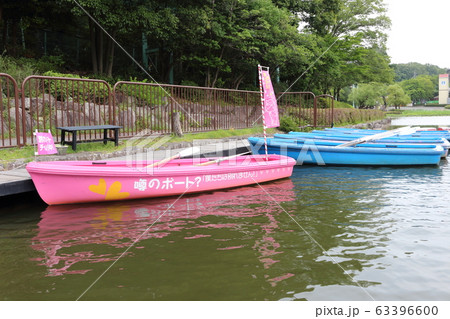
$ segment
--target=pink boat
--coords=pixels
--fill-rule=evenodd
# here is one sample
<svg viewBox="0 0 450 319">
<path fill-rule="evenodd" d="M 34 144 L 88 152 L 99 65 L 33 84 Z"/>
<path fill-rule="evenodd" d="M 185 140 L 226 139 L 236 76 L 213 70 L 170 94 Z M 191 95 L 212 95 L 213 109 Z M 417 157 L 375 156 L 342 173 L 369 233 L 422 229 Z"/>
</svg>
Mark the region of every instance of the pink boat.
<svg viewBox="0 0 450 319">
<path fill-rule="evenodd" d="M 266 182 L 291 176 L 295 160 L 285 156 L 271 154 L 266 157 L 265 155 L 238 156 L 205 166 L 198 165 L 212 160 L 210 159 L 181 159 L 173 160 L 160 167 L 148 167 L 154 162 L 104 161 L 69 161 L 31 162 L 26 167 L 41 198 L 49 205 L 124 200 L 143 198 L 170 196 L 229 188 Z"/>
</svg>

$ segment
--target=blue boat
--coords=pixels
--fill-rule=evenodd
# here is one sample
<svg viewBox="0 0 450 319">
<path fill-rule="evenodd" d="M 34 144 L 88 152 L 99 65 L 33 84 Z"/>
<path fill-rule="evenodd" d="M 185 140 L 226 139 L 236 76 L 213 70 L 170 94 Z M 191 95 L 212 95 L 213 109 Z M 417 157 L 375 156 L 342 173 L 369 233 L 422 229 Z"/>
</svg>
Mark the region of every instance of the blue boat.
<svg viewBox="0 0 450 319">
<path fill-rule="evenodd" d="M 312 142 L 302 143 L 290 142 L 274 138 L 268 138 L 267 143 L 268 153 L 285 155 L 293 158 L 297 161 L 297 165 L 309 164 L 320 165 L 348 165 L 393 166 L 428 165 L 435 165 L 439 164 L 441 156 L 444 151 L 440 145 L 433 148 L 409 148 L 403 147 L 399 148 L 379 147 L 341 147 L 321 145 Z M 265 154 L 264 138 L 251 137 L 248 139 L 253 154 Z"/>
<path fill-rule="evenodd" d="M 351 141 L 363 136 L 354 135 L 336 134 L 323 134 L 300 132 L 291 132 L 288 134 L 275 134 L 274 136 L 278 138 L 293 139 L 299 138 L 306 139 L 320 139 L 324 140 L 347 141 Z M 396 143 L 419 144 L 439 144 L 443 143 L 442 137 L 420 137 L 398 136 L 393 136 L 375 140 L 374 142 L 390 143 L 394 142 Z"/>
<path fill-rule="evenodd" d="M 338 133 L 340 132 L 335 133 L 330 131 L 315 131 L 311 132 L 289 132 L 288 135 L 303 136 L 310 136 L 325 137 L 329 138 L 329 137 L 349 139 L 355 139 L 368 136 L 372 136 L 376 134 L 366 134 Z M 414 139 L 429 140 L 433 140 L 438 139 L 443 137 L 441 136 L 431 136 L 419 134 L 412 134 L 410 135 L 395 135 L 383 138 L 383 140 L 409 140 Z"/>
<path fill-rule="evenodd" d="M 450 143 L 447 139 L 443 138 L 435 138 L 437 139 L 432 141 L 428 140 L 422 140 L 418 139 L 410 140 L 397 140 L 393 139 L 389 140 L 382 139 L 378 140 L 373 140 L 369 142 L 356 145 L 356 147 L 369 147 L 392 148 L 433 148 L 438 145 L 443 147 L 443 152 L 440 157 L 444 157 L 448 156 L 450 148 Z M 311 143 L 315 143 L 316 145 L 331 146 L 336 146 L 353 139 L 354 138 L 340 139 L 334 139 L 312 138 L 312 136 L 309 138 L 299 137 L 292 134 L 275 134 L 273 139 L 279 139 L 280 141 L 291 142 L 301 144 L 306 142 Z"/>
<path fill-rule="evenodd" d="M 365 129 L 348 128 L 344 127 L 333 127 L 331 128 L 324 128 L 324 131 L 348 132 L 366 133 L 370 133 L 374 134 L 388 131 L 386 130 Z M 422 134 L 429 134 L 434 135 L 432 134 L 441 135 L 450 134 L 450 131 L 441 129 L 442 130 L 429 130 L 421 128 L 417 128 L 415 133 Z"/>
<path fill-rule="evenodd" d="M 326 128 L 323 130 L 313 130 L 312 133 L 325 134 L 329 134 L 362 135 L 369 135 L 387 132 L 386 130 L 357 129 L 349 128 L 336 127 L 334 128 Z M 405 135 L 400 136 L 421 137 L 442 137 L 448 139 L 450 138 L 450 132 L 445 130 L 437 131 L 419 131 L 419 130 L 411 134 Z"/>
</svg>

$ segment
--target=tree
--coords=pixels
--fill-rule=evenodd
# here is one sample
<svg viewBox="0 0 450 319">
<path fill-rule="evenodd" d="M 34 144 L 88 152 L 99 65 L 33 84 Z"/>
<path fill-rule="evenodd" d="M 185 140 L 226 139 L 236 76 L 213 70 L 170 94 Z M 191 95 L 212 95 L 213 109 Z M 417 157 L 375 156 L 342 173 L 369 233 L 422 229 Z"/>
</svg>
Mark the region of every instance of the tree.
<svg viewBox="0 0 450 319">
<path fill-rule="evenodd" d="M 399 64 L 392 64 L 391 66 L 395 73 L 395 81 L 398 82 L 411 79 L 421 75 L 437 76 L 441 74 L 447 73 L 447 70 L 439 67 L 435 65 L 427 64 L 423 64 L 412 62 L 413 63 Z"/>
<path fill-rule="evenodd" d="M 55 6 L 51 0 L 28 0 L 24 1 L 10 0 L 4 0 L 0 2 L 0 50 L 2 54 L 6 53 L 12 56 L 40 56 L 40 53 L 32 52 L 28 45 L 28 40 L 36 38 L 36 34 L 28 34 L 28 30 L 30 26 L 41 25 L 45 25 L 49 20 L 52 21 Z M 62 11 L 58 18 L 62 18 L 67 23 L 67 17 Z M 51 22 L 55 25 L 58 25 L 59 21 L 58 20 Z"/>
<path fill-rule="evenodd" d="M 145 3 L 138 0 L 79 0 L 80 8 L 70 0 L 58 0 L 58 4 L 62 7 L 67 7 L 69 4 L 72 12 L 76 17 L 81 18 L 80 27 L 88 30 L 90 44 L 92 71 L 96 74 L 112 76 L 112 72 L 114 60 L 116 41 L 122 39 L 138 30 L 142 30 L 143 22 L 148 17 L 144 14 L 148 13 L 150 3 Z M 87 16 L 86 11 L 92 18 Z"/>
<path fill-rule="evenodd" d="M 304 61 L 304 50 L 299 44 L 299 35 L 295 25 L 296 17 L 283 8 L 276 7 L 270 0 L 240 1 L 232 0 L 223 0 L 221 1 L 213 1 L 207 5 L 194 6 L 184 5 L 178 12 L 180 18 L 179 31 L 179 36 L 176 37 L 179 50 L 179 58 L 183 63 L 183 76 L 194 80 L 200 73 L 203 77 L 205 86 L 213 87 L 227 85 L 237 89 L 242 83 L 254 83 L 256 72 L 256 65 L 259 63 L 270 66 L 273 70 L 278 66 L 283 67 L 286 61 Z"/>
<path fill-rule="evenodd" d="M 419 76 L 412 79 L 402 81 L 400 84 L 402 88 L 410 97 L 414 104 L 424 103 L 428 100 L 430 100 L 434 97 L 435 93 L 435 86 L 431 80 L 429 76 Z"/>
<path fill-rule="evenodd" d="M 43 30 L 60 30 L 55 14 L 69 24 L 70 32 L 83 60 L 77 67 L 77 71 L 84 72 L 89 58 L 93 73 L 111 76 L 114 71 L 122 76 L 139 74 L 129 57 L 121 53 L 116 54 L 116 44 L 106 32 L 130 52 L 137 61 L 142 62 L 146 52 L 150 53 L 149 72 L 156 81 L 167 82 L 169 74 L 174 74 L 176 83 L 186 83 L 217 87 L 244 88 L 254 89 L 257 84 L 256 67 L 258 63 L 268 66 L 281 82 L 276 86 L 296 90 L 333 94 L 338 98 L 342 89 L 355 83 L 385 82 L 390 84 L 392 77 L 388 66 L 389 60 L 385 48 L 385 30 L 389 25 L 382 0 L 210 0 L 206 1 L 190 0 L 77 0 L 33 0 L 21 1 L 5 0 L 0 6 L 0 27 L 5 25 L 5 19 L 21 19 L 25 37 L 36 38 L 36 33 L 30 31 L 27 36 L 26 23 L 37 25 Z M 9 33 L 15 37 L 16 48 L 20 49 L 20 31 Z M 89 19 L 84 9 L 94 18 Z M 117 59 L 125 63 L 114 64 Z M 12 20 L 8 20 L 8 25 L 13 26 Z M 149 51 L 144 51 L 147 42 Z"/>
<path fill-rule="evenodd" d="M 364 84 L 359 84 L 355 89 L 353 89 L 348 98 L 349 101 L 354 101 L 356 105 L 360 108 L 373 108 L 383 104 L 382 94 L 383 84 L 377 83 L 372 83 Z"/>
<path fill-rule="evenodd" d="M 400 107 L 400 106 L 404 106 L 410 104 L 411 100 L 409 96 L 405 93 L 401 86 L 397 84 L 392 84 L 394 85 L 390 85 L 387 89 L 388 93 L 387 100 L 388 105 L 396 107 L 394 108 L 396 109 Z"/>
<path fill-rule="evenodd" d="M 382 82 L 391 83 L 393 75 L 389 68 L 389 58 L 386 53 L 386 36 L 385 31 L 390 25 L 390 21 L 386 14 L 386 8 L 381 0 L 332 0 L 326 1 L 320 0 L 298 1 L 278 0 L 277 4 L 286 6 L 291 10 L 298 10 L 304 26 L 303 31 L 312 33 L 317 36 L 317 41 L 310 51 L 315 54 L 314 63 L 309 67 L 310 81 L 304 81 L 304 85 L 320 93 L 332 94 L 338 99 L 342 88 L 346 87 L 358 82 Z"/>
</svg>

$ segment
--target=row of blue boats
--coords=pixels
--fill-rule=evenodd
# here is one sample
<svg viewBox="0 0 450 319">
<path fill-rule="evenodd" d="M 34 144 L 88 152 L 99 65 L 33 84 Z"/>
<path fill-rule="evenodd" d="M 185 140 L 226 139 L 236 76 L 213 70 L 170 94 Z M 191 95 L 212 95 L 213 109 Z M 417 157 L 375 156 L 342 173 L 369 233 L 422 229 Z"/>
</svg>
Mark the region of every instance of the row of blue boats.
<svg viewBox="0 0 450 319">
<path fill-rule="evenodd" d="M 311 132 L 290 132 L 286 134 L 276 134 L 271 138 L 267 138 L 267 150 L 269 154 L 276 154 L 285 155 L 293 158 L 297 161 L 297 165 L 309 164 L 322 165 L 367 165 L 374 166 L 383 165 L 387 166 L 434 165 L 439 164 L 441 159 L 447 157 L 450 147 L 450 131 L 446 130 L 438 131 L 422 131 L 418 128 L 406 127 L 391 131 L 344 128 L 330 128 L 323 130 L 315 130 Z M 265 154 L 264 138 L 250 137 L 249 142 L 253 154 Z"/>
</svg>

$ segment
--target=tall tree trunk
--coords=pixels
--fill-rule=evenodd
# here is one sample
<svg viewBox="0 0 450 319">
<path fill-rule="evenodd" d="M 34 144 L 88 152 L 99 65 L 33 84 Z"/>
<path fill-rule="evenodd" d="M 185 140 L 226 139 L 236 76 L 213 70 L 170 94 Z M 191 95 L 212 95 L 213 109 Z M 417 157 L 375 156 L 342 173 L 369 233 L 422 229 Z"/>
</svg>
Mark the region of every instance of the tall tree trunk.
<svg viewBox="0 0 450 319">
<path fill-rule="evenodd" d="M 12 55 L 15 56 L 16 56 L 17 48 L 17 24 L 18 26 L 17 20 L 13 19 L 12 22 L 11 42 L 12 46 Z"/>
<path fill-rule="evenodd" d="M 210 87 L 215 87 L 218 77 L 220 70 L 219 66 L 218 68 L 217 66 L 216 70 L 213 82 L 212 81 L 212 86 Z M 224 53 L 225 47 L 223 46 L 219 57 L 220 61 L 222 58 Z"/>
<path fill-rule="evenodd" d="M 205 87 L 210 87 L 210 81 L 211 75 L 210 68 L 208 65 L 207 70 L 205 81 Z"/>
<path fill-rule="evenodd" d="M 241 83 L 245 77 L 245 75 L 244 74 L 240 74 L 235 80 L 233 85 L 235 90 L 238 90 Z"/>
<path fill-rule="evenodd" d="M 337 99 L 339 102 L 341 89 L 340 87 L 336 88 L 334 90 L 334 95 L 333 95 L 336 101 Z"/>
<path fill-rule="evenodd" d="M 94 24 L 89 18 L 89 25 L 90 39 L 91 53 L 91 57 L 92 67 L 94 74 L 97 74 L 98 72 L 97 56 L 96 43 L 96 34 L 95 29 L 96 29 Z"/>
<path fill-rule="evenodd" d="M 5 46 L 5 38 L 6 32 L 5 22 L 3 18 L 3 7 L 0 3 L 0 29 L 2 30 L 1 33 L 2 36 L 0 46 L 1 51 L 3 51 Z"/>
<path fill-rule="evenodd" d="M 112 73 L 114 57 L 115 44 L 112 39 L 108 39 L 107 58 L 107 63 L 106 74 L 108 77 L 112 77 Z M 114 39 L 115 34 L 113 32 L 112 36 Z"/>
<path fill-rule="evenodd" d="M 97 49 L 98 67 L 99 69 L 98 70 L 99 74 L 103 75 L 104 73 L 104 58 L 103 60 L 104 54 L 104 50 L 103 35 L 103 31 L 99 28 L 96 29 L 97 37 Z"/>
</svg>

